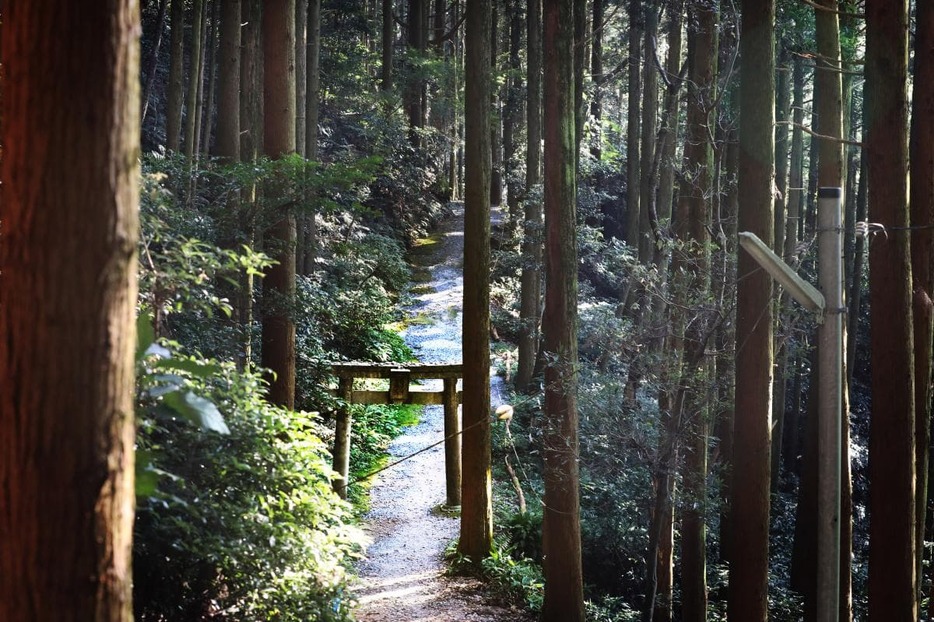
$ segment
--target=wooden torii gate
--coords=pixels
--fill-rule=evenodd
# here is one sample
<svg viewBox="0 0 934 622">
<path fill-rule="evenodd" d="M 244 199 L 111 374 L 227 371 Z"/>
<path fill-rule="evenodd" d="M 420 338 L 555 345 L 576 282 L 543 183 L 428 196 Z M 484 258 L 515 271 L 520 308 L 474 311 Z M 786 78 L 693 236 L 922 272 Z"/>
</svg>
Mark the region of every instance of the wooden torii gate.
<svg viewBox="0 0 934 622">
<path fill-rule="evenodd" d="M 333 468 L 340 476 L 334 483 L 334 488 L 342 498 L 346 498 L 349 469 L 352 418 L 349 406 L 353 404 L 397 404 L 444 405 L 444 433 L 446 488 L 446 505 L 450 507 L 461 506 L 461 426 L 457 408 L 461 401 L 461 392 L 457 391 L 457 383 L 463 372 L 461 364 L 379 363 L 341 362 L 331 364 L 332 374 L 338 378 L 338 388 L 333 393 L 343 401 L 343 406 L 337 411 L 333 457 L 334 461 Z M 359 379 L 389 379 L 389 391 L 353 390 L 354 380 Z M 409 385 L 413 380 L 443 379 L 443 391 L 412 390 Z"/>
</svg>

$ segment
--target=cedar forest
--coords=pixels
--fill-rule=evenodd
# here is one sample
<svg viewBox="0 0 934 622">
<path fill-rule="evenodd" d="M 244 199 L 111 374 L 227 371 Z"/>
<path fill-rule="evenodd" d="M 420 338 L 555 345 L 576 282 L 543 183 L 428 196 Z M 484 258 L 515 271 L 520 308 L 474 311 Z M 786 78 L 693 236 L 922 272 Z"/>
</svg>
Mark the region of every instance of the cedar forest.
<svg viewBox="0 0 934 622">
<path fill-rule="evenodd" d="M 476 574 L 495 595 L 549 622 L 632 620 L 920 620 L 934 615 L 930 440 L 934 288 L 934 0 L 375 0 L 2 0 L 0 18 L 0 621 L 353 620 L 352 568 L 365 551 L 360 522 L 369 502 L 363 477 L 384 463 L 385 447 L 415 416 L 409 406 L 352 406 L 351 483 L 337 495 L 331 457 L 336 411 L 349 407 L 332 392 L 334 361 L 406 362 L 414 355 L 398 335 L 402 305 L 423 277 L 409 260 L 458 201 L 464 204 L 463 496 L 451 570 Z M 844 303 L 817 316 L 794 301 L 738 243 L 745 231 L 756 235 L 808 282 L 818 283 L 818 239 L 842 231 Z M 841 383 L 818 373 L 820 327 L 843 318 Z M 490 410 L 489 375 L 504 375 L 512 411 L 507 427 Z M 841 471 L 839 494 L 828 503 L 825 469 Z M 838 460 L 820 440 L 837 430 L 844 446 Z M 826 420 L 819 413 L 820 393 L 840 396 Z M 819 188 L 842 188 L 842 202 L 818 200 Z M 823 225 L 822 210 L 837 210 L 843 225 Z"/>
</svg>

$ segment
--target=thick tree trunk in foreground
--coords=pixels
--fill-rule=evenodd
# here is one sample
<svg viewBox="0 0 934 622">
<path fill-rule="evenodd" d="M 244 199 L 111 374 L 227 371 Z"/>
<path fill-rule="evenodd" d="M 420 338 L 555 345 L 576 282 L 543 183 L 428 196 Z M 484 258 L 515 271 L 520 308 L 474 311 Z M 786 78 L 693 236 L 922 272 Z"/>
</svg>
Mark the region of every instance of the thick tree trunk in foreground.
<svg viewBox="0 0 934 622">
<path fill-rule="evenodd" d="M 869 511 L 869 620 L 874 621 L 917 621 L 915 546 L 915 422 L 911 274 L 909 237 L 902 231 L 891 231 L 888 236 L 876 236 L 869 246 L 871 318 L 872 405 L 869 450 L 870 488 Z M 889 2 L 866 0 L 866 83 L 869 220 L 890 227 L 908 226 L 908 117 L 907 74 L 908 0 Z"/>
<path fill-rule="evenodd" d="M 579 491 L 577 385 L 578 380 L 577 329 L 576 151 L 574 97 L 574 62 L 572 0 L 544 0 L 544 40 L 549 42 L 544 54 L 545 200 L 546 226 L 546 292 L 543 322 L 544 348 L 548 362 L 545 369 L 544 424 L 543 443 L 544 479 L 543 538 L 545 589 L 542 617 L 543 622 L 584 622 L 580 528 Z"/>
<path fill-rule="evenodd" d="M 294 406 L 295 380 L 295 327 L 292 308 L 295 292 L 295 217 L 287 207 L 275 207 L 269 216 L 272 222 L 266 232 L 265 243 L 267 251 L 278 263 L 267 270 L 263 288 L 262 365 L 275 375 L 270 380 L 269 401 L 292 410 Z M 294 62 L 295 16 L 294 0 L 265 0 L 264 5 L 263 25 L 264 79 L 264 154 L 275 160 L 295 152 L 295 66 Z M 267 196 L 281 203 L 284 199 L 281 188 L 273 179 L 266 188 Z"/>
<path fill-rule="evenodd" d="M 731 620 L 767 620 L 768 590 L 770 427 L 772 359 L 772 311 L 770 278 L 745 251 L 739 251 L 737 272 L 736 375 L 732 500 L 733 542 L 731 548 L 728 614 Z M 740 112 L 739 203 L 738 230 L 753 232 L 770 247 L 773 241 L 774 123 L 774 0 L 742 0 Z"/>
<path fill-rule="evenodd" d="M 491 58 L 491 0 L 476 0 L 467 5 L 466 32 L 465 232 L 463 326 L 463 405 L 462 504 L 459 552 L 477 561 L 489 555 L 492 544 L 492 504 L 489 370 L 490 362 L 489 334 L 490 328 L 489 292 L 490 274 L 490 208 L 491 158 L 490 130 Z"/>
<path fill-rule="evenodd" d="M 0 438 L 0 619 L 11 621 L 131 622 L 131 549 L 134 508 L 134 373 L 139 157 L 139 17 L 137 4 L 126 0 L 89 3 L 49 0 L 7 3 L 3 14 L 4 114 L 0 206 L 3 233 L 0 260 Z"/>
<path fill-rule="evenodd" d="M 920 587 L 928 495 L 928 467 L 930 447 L 932 348 L 934 341 L 934 310 L 931 305 L 934 293 L 934 232 L 930 229 L 919 229 L 912 232 L 911 247 L 913 290 L 915 356 L 916 493 L 916 538 L 918 582 Z M 934 3 L 930 0 L 918 0 L 916 9 L 917 27 L 915 42 L 914 79 L 910 147 L 911 182 L 910 187 L 911 222 L 917 224 L 934 224 Z"/>
</svg>

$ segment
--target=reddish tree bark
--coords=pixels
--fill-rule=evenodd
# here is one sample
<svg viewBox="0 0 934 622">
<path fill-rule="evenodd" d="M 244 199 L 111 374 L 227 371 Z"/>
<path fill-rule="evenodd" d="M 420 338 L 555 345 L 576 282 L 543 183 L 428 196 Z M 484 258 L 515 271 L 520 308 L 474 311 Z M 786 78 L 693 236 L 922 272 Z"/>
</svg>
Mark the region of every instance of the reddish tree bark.
<svg viewBox="0 0 934 622">
<path fill-rule="evenodd" d="M 0 621 L 131 621 L 131 547 L 134 512 L 134 375 L 139 132 L 139 5 L 128 0 L 77 3 L 66 0 L 33 0 L 4 6 L 2 52 L 5 73 L 3 143 L 7 146 L 0 171 L 0 219 L 4 227 L 0 250 L 0 537 Z"/>
</svg>

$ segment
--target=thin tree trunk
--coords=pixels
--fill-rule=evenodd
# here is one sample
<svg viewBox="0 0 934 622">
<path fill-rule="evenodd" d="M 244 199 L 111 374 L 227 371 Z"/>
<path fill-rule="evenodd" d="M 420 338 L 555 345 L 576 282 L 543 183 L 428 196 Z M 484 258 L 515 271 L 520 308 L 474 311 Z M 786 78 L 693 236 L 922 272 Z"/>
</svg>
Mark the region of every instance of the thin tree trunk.
<svg viewBox="0 0 934 622">
<path fill-rule="evenodd" d="M 168 150 L 178 152 L 180 145 L 182 122 L 182 110 L 184 99 L 184 32 L 185 0 L 172 0 L 171 13 L 171 46 L 166 127 L 166 146 Z"/>
<path fill-rule="evenodd" d="M 521 71 L 520 54 L 522 21 L 517 0 L 510 0 L 508 4 L 509 42 L 509 56 L 507 74 L 505 104 L 503 112 L 503 138 L 504 162 L 510 227 L 517 227 L 522 217 L 522 212 L 520 182 L 515 170 L 517 164 L 516 157 L 519 148 L 518 141 L 518 131 L 522 120 L 519 81 Z"/>
<path fill-rule="evenodd" d="M 307 97 L 307 48 L 308 44 L 307 27 L 308 0 L 296 0 L 295 7 L 296 38 L 295 43 L 296 75 L 296 154 L 307 159 L 306 144 Z M 306 257 L 308 246 L 307 236 L 309 215 L 306 211 L 311 201 L 311 197 L 306 185 L 301 198 L 302 209 L 300 213 L 296 215 L 296 275 L 306 275 Z"/>
<path fill-rule="evenodd" d="M 492 157 L 490 200 L 491 205 L 498 206 L 502 203 L 503 193 L 502 109 L 500 93 L 494 82 L 492 90 L 490 107 L 492 112 L 490 128 L 491 136 L 491 159 Z M 497 61 L 499 54 L 499 19 L 498 2 L 494 1 L 492 5 L 491 30 L 491 71 L 494 75 L 498 73 Z"/>
<path fill-rule="evenodd" d="M 195 147 L 195 127 L 198 116 L 198 84 L 201 73 L 201 19 L 203 0 L 194 0 L 191 11 L 191 50 L 188 63 L 188 97 L 185 103 L 185 158 L 191 163 L 197 151 Z"/>
<path fill-rule="evenodd" d="M 857 344 L 859 332 L 859 319 L 862 312 L 863 284 L 863 277 L 865 270 L 867 243 L 866 237 L 860 237 L 855 240 L 855 247 L 853 263 L 853 282 L 848 294 L 847 339 L 846 367 L 848 384 L 852 385 L 853 371 L 855 367 Z M 857 221 L 866 221 L 868 217 L 868 161 L 865 147 L 860 153 L 859 179 L 856 199 Z M 863 141 L 865 142 L 866 131 L 864 122 L 863 129 Z"/>
<path fill-rule="evenodd" d="M 625 240 L 631 248 L 637 250 L 639 246 L 640 218 L 640 187 L 638 182 L 641 178 L 640 151 L 641 123 L 640 99 L 641 85 L 640 26 L 641 0 L 629 0 L 629 57 L 627 137 L 626 143 L 627 177 L 626 209 L 627 211 L 625 219 L 620 219 L 620 226 L 625 221 Z"/>
<path fill-rule="evenodd" d="M 604 0 L 593 0 L 592 12 L 593 10 L 593 30 L 591 54 L 591 76 L 595 84 L 590 105 L 590 112 L 593 135 L 592 143 L 590 148 L 591 156 L 598 161 L 602 158 L 602 127 L 603 93 L 601 84 L 603 80 L 603 47 L 604 25 Z"/>
<path fill-rule="evenodd" d="M 518 368 L 516 382 L 517 389 L 522 392 L 527 391 L 531 382 L 537 353 L 541 299 L 542 230 L 543 222 L 541 203 L 530 198 L 534 189 L 541 181 L 541 144 L 542 128 L 541 124 L 542 12 L 541 0 L 528 0 L 527 33 L 528 44 L 527 59 L 528 74 L 527 85 L 527 128 L 525 221 L 522 252 L 523 266 L 521 277 L 520 332 L 518 347 Z"/>
<path fill-rule="evenodd" d="M 776 186 L 777 190 L 774 201 L 774 250 L 779 251 L 784 249 L 787 198 L 788 192 L 789 134 L 787 122 L 790 114 L 792 84 L 791 69 L 788 63 L 788 53 L 784 52 L 777 70 L 776 126 L 775 133 Z M 773 491 L 778 489 L 782 451 L 783 429 L 787 403 L 785 398 L 788 360 L 788 355 L 783 336 L 776 334 L 775 352 L 779 372 L 773 380 L 773 400 L 772 417 L 773 423 L 771 457 L 771 487 Z M 791 300 L 784 292 L 776 306 L 777 325 L 776 331 L 782 326 L 787 326 L 788 315 L 791 309 Z"/>
<path fill-rule="evenodd" d="M 307 27 L 307 36 L 308 42 L 306 65 L 306 100 L 305 155 L 308 160 L 315 161 L 319 160 L 318 131 L 320 112 L 320 82 L 321 0 L 308 0 Z M 317 229 L 314 211 L 317 202 L 313 196 L 311 202 L 312 211 L 304 220 L 305 232 L 305 242 L 303 267 L 302 274 L 313 274 L 317 255 Z"/>
<path fill-rule="evenodd" d="M 786 197 L 787 213 L 785 221 L 784 245 L 782 254 L 785 261 L 793 264 L 797 254 L 798 226 L 802 211 L 803 195 L 803 145 L 804 91 L 805 85 L 803 60 L 799 57 L 795 57 L 792 62 L 792 112 L 793 128 L 791 140 L 790 170 Z M 795 472 L 797 463 L 799 415 L 797 408 L 784 408 L 786 417 L 781 436 L 785 471 Z M 791 357 L 786 350 L 783 354 L 782 368 L 785 376 L 791 375 L 796 381 L 799 377 L 799 373 L 789 374 L 789 370 L 797 368 L 797 354 Z M 796 392 L 790 401 L 794 404 L 799 398 Z"/>
<path fill-rule="evenodd" d="M 188 88 L 186 101 L 185 126 L 185 155 L 189 165 L 193 164 L 197 150 L 196 141 L 197 137 L 196 130 L 198 111 L 198 96 L 201 70 L 202 22 L 203 4 L 205 0 L 194 0 L 192 11 L 192 32 L 190 53 L 189 57 Z"/>
<path fill-rule="evenodd" d="M 307 17 L 309 0 L 296 0 L 296 14 L 295 18 L 296 26 L 295 56 L 296 62 L 296 153 L 304 157 L 307 157 L 306 146 L 307 90 L 307 47 L 309 42 L 307 25 L 308 21 Z M 303 248 L 300 244 L 298 252 L 303 253 Z"/>
<path fill-rule="evenodd" d="M 579 169 L 580 146 L 582 140 L 585 117 L 585 110 L 583 97 L 584 93 L 584 77 L 587 55 L 588 32 L 587 13 L 587 0 L 570 0 L 573 5 L 572 12 L 574 28 L 573 58 L 574 74 L 574 99 L 573 103 L 575 138 L 575 172 Z"/>
<path fill-rule="evenodd" d="M 381 78 L 380 89 L 385 93 L 389 93 L 392 89 L 392 74 L 393 52 L 395 36 L 395 24 L 392 13 L 393 7 L 393 0 L 382 0 L 382 31 Z"/>
<path fill-rule="evenodd" d="M 240 156 L 242 161 L 254 162 L 259 155 L 261 144 L 259 104 L 262 47 L 260 43 L 261 31 L 261 4 L 256 0 L 241 0 L 241 17 L 242 23 L 240 61 Z M 241 278 L 241 293 L 238 303 L 239 324 L 242 328 L 242 337 L 238 363 L 239 369 L 249 369 L 252 357 L 253 297 L 254 277 L 246 270 Z M 252 215 L 257 197 L 257 188 L 255 184 L 249 184 L 241 190 L 241 207 L 238 219 L 244 242 L 252 247 L 255 241 L 255 228 Z"/>
<path fill-rule="evenodd" d="M 169 0 L 160 0 L 158 12 L 155 23 L 155 29 L 153 47 L 145 66 L 145 80 L 142 99 L 141 125 L 145 120 L 148 110 L 150 97 L 158 64 L 159 56 L 164 30 L 164 22 Z"/>
<path fill-rule="evenodd" d="M 208 155 L 210 151 L 215 104 L 215 99 L 217 68 L 216 56 L 219 25 L 220 3 L 225 0 L 215 0 L 211 8 L 211 25 L 207 39 L 206 70 L 208 74 L 206 102 L 203 111 L 203 122 L 201 148 L 203 154 Z"/>
<path fill-rule="evenodd" d="M 640 174 L 639 225 L 638 248 L 640 261 L 646 265 L 650 263 L 654 254 L 649 207 L 654 200 L 658 178 L 652 171 L 655 154 L 658 111 L 658 82 L 655 61 L 656 52 L 655 47 L 658 28 L 658 10 L 651 2 L 644 7 L 644 63 L 642 93 L 642 121 L 640 155 L 641 169 Z"/>
<path fill-rule="evenodd" d="M 134 513 L 134 365 L 139 182 L 139 81 L 138 4 L 128 0 L 81 4 L 63 0 L 35 0 L 5 4 L 3 15 L 3 110 L 0 212 L 4 235 L 0 260 L 0 442 L 0 620 L 129 622 L 133 619 L 131 562 Z"/>
</svg>

